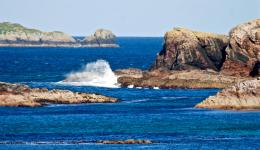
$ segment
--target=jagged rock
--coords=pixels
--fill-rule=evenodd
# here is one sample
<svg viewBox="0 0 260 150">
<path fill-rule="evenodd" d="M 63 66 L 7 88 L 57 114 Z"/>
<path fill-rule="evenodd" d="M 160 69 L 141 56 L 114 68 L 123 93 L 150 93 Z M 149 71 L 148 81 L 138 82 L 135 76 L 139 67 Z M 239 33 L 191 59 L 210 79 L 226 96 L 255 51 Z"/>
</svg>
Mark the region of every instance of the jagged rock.
<svg viewBox="0 0 260 150">
<path fill-rule="evenodd" d="M 211 96 L 202 102 L 196 105 L 195 107 L 198 108 L 220 109 L 260 109 L 260 78 L 257 79 L 244 81 L 240 82 L 235 85 L 225 89 L 219 92 L 214 96 Z"/>
<path fill-rule="evenodd" d="M 152 144 L 152 141 L 148 140 L 138 140 L 130 139 L 128 140 L 101 140 L 97 141 L 97 143 L 108 144 Z"/>
<path fill-rule="evenodd" d="M 228 75 L 241 76 L 250 76 L 248 75 L 255 76 L 260 75 L 260 19 L 257 19 L 237 26 L 231 30 L 229 34 L 230 38 L 230 43 L 226 50 L 227 54 L 227 60 L 225 61 L 221 72 Z"/>
<path fill-rule="evenodd" d="M 116 43 L 116 37 L 111 31 L 104 29 L 99 29 L 97 30 L 96 30 L 94 34 L 90 36 L 87 37 L 81 41 L 82 45 L 90 45 L 92 47 L 118 47 L 118 45 Z"/>
<path fill-rule="evenodd" d="M 201 32 L 197 32 L 182 28 L 176 28 L 166 33 L 164 39 L 165 39 L 165 43 L 154 64 L 151 69 L 175 70 L 198 69 L 209 69 L 218 70 L 220 69 L 225 58 L 224 51 L 227 46 L 229 41 L 227 36 L 209 33 Z"/>
<path fill-rule="evenodd" d="M 75 44 L 76 46 L 76 40 L 72 37 L 62 32 L 55 31 L 53 32 L 43 32 L 39 30 L 27 28 L 19 24 L 15 24 L 7 22 L 3 22 L 5 23 L 0 23 L 0 45 L 3 46 L 11 46 L 11 45 L 15 46 L 19 46 L 28 45 L 26 46 L 41 45 L 48 46 L 48 45 L 52 46 L 59 45 L 63 46 L 61 45 L 67 46 L 65 45 Z"/>
<path fill-rule="evenodd" d="M 115 98 L 109 97 L 96 94 L 92 94 L 84 93 L 74 92 L 67 90 L 49 90 L 44 88 L 42 89 L 36 88 L 32 89 L 25 85 L 15 84 L 0 82 L 0 106 L 26 106 L 31 107 L 42 106 L 50 103 L 61 104 L 69 104 L 90 103 L 112 103 L 117 102 L 119 101 Z"/>
</svg>

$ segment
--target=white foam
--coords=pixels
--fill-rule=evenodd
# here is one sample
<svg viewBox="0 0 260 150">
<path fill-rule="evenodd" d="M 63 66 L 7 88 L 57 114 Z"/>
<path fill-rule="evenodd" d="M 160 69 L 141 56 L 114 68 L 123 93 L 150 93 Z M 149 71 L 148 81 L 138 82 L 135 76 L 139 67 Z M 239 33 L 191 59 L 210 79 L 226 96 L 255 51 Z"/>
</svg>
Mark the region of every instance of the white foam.
<svg viewBox="0 0 260 150">
<path fill-rule="evenodd" d="M 153 87 L 153 89 L 157 89 L 155 90 L 161 89 L 158 87 Z"/>
<path fill-rule="evenodd" d="M 78 86 L 89 86 L 104 87 L 115 88 L 119 87 L 118 83 L 117 82 L 117 77 L 113 72 L 108 62 L 104 60 L 97 60 L 96 62 L 92 62 L 85 65 L 85 66 L 81 71 L 75 72 L 68 74 L 65 80 L 59 82 L 59 83 L 64 84 Z"/>
<path fill-rule="evenodd" d="M 129 85 L 126 87 L 130 88 L 134 88 L 134 85 Z"/>
</svg>

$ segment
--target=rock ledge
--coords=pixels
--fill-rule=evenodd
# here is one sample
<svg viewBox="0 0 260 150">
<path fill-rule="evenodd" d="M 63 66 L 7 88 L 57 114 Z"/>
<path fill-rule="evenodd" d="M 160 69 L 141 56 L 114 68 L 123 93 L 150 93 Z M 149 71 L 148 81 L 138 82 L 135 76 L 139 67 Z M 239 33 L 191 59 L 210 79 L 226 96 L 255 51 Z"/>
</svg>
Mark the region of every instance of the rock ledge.
<svg viewBox="0 0 260 150">
<path fill-rule="evenodd" d="M 8 83 L 0 82 L 0 106 L 16 106 L 14 107 L 23 106 L 32 107 L 43 106 L 49 104 L 70 104 L 91 103 L 113 103 L 118 102 L 118 99 L 101 95 L 97 94 L 93 94 L 74 92 L 67 90 L 49 90 L 44 88 L 40 89 L 38 88 L 34 88 L 32 89 L 25 85 L 17 84 L 12 84 Z"/>
<path fill-rule="evenodd" d="M 243 81 L 238 83 L 217 93 L 215 96 L 211 96 L 194 107 L 198 108 L 221 109 L 233 109 L 237 110 L 250 109 L 260 109 L 260 78 L 256 78 L 258 79 Z"/>
</svg>

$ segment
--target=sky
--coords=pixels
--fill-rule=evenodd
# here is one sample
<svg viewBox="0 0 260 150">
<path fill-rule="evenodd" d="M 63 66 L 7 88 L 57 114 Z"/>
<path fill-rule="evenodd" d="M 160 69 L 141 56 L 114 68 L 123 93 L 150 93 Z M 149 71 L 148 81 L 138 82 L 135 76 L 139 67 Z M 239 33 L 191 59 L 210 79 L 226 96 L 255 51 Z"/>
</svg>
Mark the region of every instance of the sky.
<svg viewBox="0 0 260 150">
<path fill-rule="evenodd" d="M 163 36 L 166 31 L 168 31 L 174 27 L 182 27 L 189 28 L 193 30 L 227 34 L 230 29 L 238 24 L 246 22 L 260 17 L 260 0 L 0 0 L 0 22 L 8 21 L 9 22 L 19 23 L 27 27 L 39 29 L 43 31 L 61 31 L 76 36 L 83 36 L 92 34 L 97 28 L 103 28 L 111 30 L 118 36 Z"/>
</svg>

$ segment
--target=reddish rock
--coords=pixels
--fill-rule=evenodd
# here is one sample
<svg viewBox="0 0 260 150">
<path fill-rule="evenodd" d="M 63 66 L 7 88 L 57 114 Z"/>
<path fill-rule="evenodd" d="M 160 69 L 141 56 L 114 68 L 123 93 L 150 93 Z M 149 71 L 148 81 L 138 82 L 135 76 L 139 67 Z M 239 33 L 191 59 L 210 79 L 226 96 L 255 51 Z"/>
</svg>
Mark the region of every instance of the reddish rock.
<svg viewBox="0 0 260 150">
<path fill-rule="evenodd" d="M 227 75 L 246 76 L 255 76 L 259 75 L 260 51 L 260 19 L 256 19 L 256 20 L 251 21 L 237 26 L 230 31 L 230 43 L 226 50 L 227 56 L 226 60 L 221 70 L 222 73 Z"/>
</svg>

